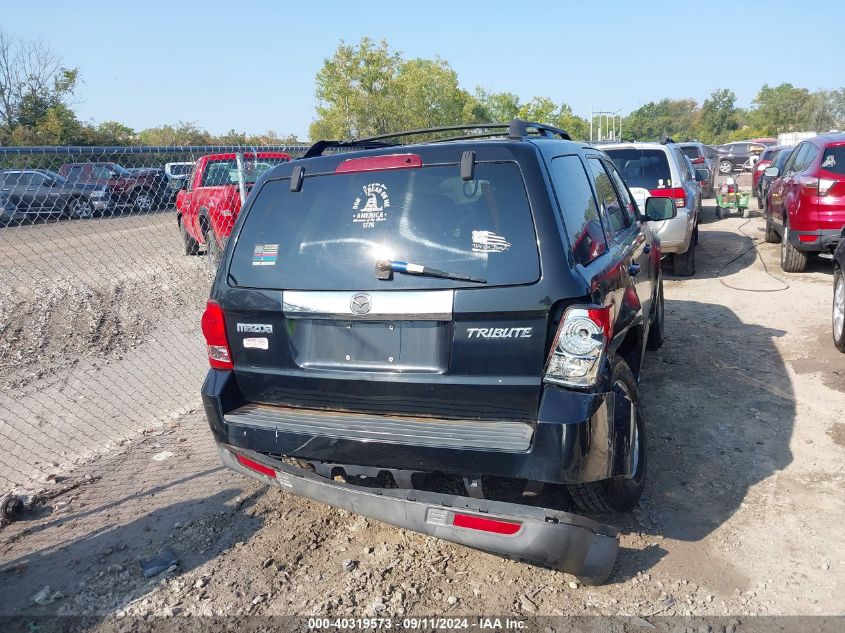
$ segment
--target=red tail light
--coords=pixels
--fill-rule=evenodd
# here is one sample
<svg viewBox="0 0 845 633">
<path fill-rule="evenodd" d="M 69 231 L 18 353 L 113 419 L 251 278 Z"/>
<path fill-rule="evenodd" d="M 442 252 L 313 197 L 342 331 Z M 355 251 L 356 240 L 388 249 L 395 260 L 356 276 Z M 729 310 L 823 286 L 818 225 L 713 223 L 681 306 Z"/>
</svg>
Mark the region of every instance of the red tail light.
<svg viewBox="0 0 845 633">
<path fill-rule="evenodd" d="M 514 535 L 521 529 L 521 523 L 488 518 L 472 515 L 455 513 L 453 520 L 453 526 L 493 533 L 505 535 Z"/>
<path fill-rule="evenodd" d="M 249 469 L 264 475 L 274 478 L 276 477 L 276 471 L 271 468 L 250 459 L 242 455 L 236 454 L 237 461 L 243 466 Z"/>
<path fill-rule="evenodd" d="M 335 170 L 335 174 L 411 168 L 418 168 L 422 166 L 422 161 L 420 156 L 415 154 L 393 154 L 389 155 L 368 157 L 344 160 Z"/>
<path fill-rule="evenodd" d="M 830 191 L 839 181 L 834 179 L 824 178 L 819 178 L 818 191 L 820 196 L 824 196 L 828 195 Z"/>
<path fill-rule="evenodd" d="M 706 158 L 702 157 L 698 157 L 691 160 L 692 165 L 704 164 Z"/>
<path fill-rule="evenodd" d="M 226 333 L 224 314 L 219 304 L 213 300 L 209 300 L 201 321 L 202 331 L 206 340 L 209 362 L 212 368 L 228 370 L 233 370 L 233 365 Z"/>
<path fill-rule="evenodd" d="M 685 192 L 683 188 L 678 187 L 674 188 L 669 188 L 650 190 L 649 194 L 653 197 L 670 197 L 675 199 L 676 207 L 679 208 L 686 206 Z"/>
</svg>

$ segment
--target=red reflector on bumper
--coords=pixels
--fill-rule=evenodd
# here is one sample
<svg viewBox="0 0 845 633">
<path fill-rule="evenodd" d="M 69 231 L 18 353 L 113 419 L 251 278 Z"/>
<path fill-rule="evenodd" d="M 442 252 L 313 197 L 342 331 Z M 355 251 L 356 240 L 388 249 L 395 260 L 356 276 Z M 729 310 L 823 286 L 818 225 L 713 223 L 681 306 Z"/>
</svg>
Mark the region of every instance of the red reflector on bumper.
<svg viewBox="0 0 845 633">
<path fill-rule="evenodd" d="M 276 476 L 276 471 L 271 468 L 257 462 L 241 455 L 236 455 L 237 461 L 243 466 L 249 469 L 264 475 L 275 478 Z"/>
<path fill-rule="evenodd" d="M 804 242 L 813 242 L 817 241 L 818 237 L 819 236 L 811 235 L 799 235 L 799 241 Z"/>
<path fill-rule="evenodd" d="M 460 514 L 456 513 L 453 519 L 453 526 L 506 535 L 512 535 L 517 533 L 521 529 L 521 524 L 517 523 L 486 518 L 473 515 Z"/>
</svg>

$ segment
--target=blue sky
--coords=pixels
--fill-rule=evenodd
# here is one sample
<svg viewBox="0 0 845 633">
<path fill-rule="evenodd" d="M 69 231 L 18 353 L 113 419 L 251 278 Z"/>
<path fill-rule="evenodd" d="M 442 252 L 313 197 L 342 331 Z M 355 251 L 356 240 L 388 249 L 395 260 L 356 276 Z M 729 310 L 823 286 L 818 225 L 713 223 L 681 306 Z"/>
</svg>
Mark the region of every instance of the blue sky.
<svg viewBox="0 0 845 633">
<path fill-rule="evenodd" d="M 845 57 L 845 1 L 663 0 L 526 3 L 438 1 L 408 2 L 200 2 L 128 2 L 40 3 L 35 20 L 31 2 L 9 2 L 3 9 L 2 27 L 10 34 L 43 40 L 70 66 L 79 67 L 82 80 L 75 109 L 83 120 L 119 120 L 137 129 L 180 121 L 193 121 L 216 134 L 234 128 L 241 131 L 295 133 L 304 138 L 315 115 L 314 76 L 341 39 L 355 43 L 363 36 L 385 40 L 407 57 L 442 57 L 453 66 L 463 87 L 513 91 L 524 100 L 538 94 L 569 103 L 578 115 L 588 116 L 591 108 L 628 111 L 661 97 L 705 99 L 715 88 L 728 87 L 736 92 L 739 104 L 748 107 L 760 85 L 787 82 L 812 89 L 845 87 L 842 62 Z"/>
</svg>

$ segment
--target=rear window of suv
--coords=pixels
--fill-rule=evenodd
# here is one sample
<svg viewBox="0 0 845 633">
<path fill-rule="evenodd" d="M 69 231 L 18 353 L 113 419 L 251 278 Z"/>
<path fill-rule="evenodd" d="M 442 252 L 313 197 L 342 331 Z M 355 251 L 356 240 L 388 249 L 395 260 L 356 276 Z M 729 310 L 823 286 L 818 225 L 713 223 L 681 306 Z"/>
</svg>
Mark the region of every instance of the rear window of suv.
<svg viewBox="0 0 845 633">
<path fill-rule="evenodd" d="M 702 153 L 698 146 L 682 146 L 681 151 L 687 156 L 692 159 L 698 158 L 702 157 Z"/>
<path fill-rule="evenodd" d="M 540 271 L 535 229 L 521 173 L 516 163 L 478 163 L 473 181 L 462 181 L 458 165 L 454 165 L 306 177 L 300 192 L 290 192 L 289 180 L 267 181 L 257 194 L 239 233 L 229 272 L 230 282 L 241 287 L 317 290 L 413 289 L 496 286 L 537 282 Z M 467 274 L 487 281 L 483 284 L 395 273 L 392 281 L 379 281 L 375 275 L 376 261 L 384 259 L 405 261 L 453 273 Z"/>
<path fill-rule="evenodd" d="M 839 145 L 826 148 L 822 160 L 821 169 L 840 175 L 845 175 L 845 145 Z"/>
<path fill-rule="evenodd" d="M 629 188 L 640 188 L 652 190 L 671 186 L 671 171 L 665 152 L 659 149 L 646 149 L 620 148 L 604 150 L 610 157 L 622 175 Z"/>
</svg>

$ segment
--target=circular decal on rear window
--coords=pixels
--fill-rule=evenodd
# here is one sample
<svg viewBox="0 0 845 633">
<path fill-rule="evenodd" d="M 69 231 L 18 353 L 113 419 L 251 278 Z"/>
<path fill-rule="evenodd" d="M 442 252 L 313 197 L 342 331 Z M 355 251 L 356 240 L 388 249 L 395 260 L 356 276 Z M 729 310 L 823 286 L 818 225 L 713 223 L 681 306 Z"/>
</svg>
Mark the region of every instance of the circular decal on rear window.
<svg viewBox="0 0 845 633">
<path fill-rule="evenodd" d="M 363 187 L 363 195 L 357 196 L 353 204 L 353 211 L 357 211 L 353 217 L 353 223 L 358 223 L 364 228 L 373 228 L 376 222 L 381 222 L 387 219 L 386 209 L 390 208 L 390 201 L 386 186 L 380 183 L 371 183 Z"/>
</svg>

